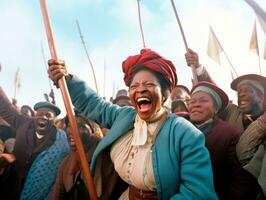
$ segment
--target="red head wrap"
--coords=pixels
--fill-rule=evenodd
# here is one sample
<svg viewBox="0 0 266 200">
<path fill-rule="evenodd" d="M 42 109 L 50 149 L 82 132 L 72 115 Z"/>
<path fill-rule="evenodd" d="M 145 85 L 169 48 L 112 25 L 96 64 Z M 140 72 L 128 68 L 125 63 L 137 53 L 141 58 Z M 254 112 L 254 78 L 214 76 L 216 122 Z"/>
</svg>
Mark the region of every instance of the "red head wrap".
<svg viewBox="0 0 266 200">
<path fill-rule="evenodd" d="M 146 67 L 161 74 L 165 80 L 166 80 L 169 85 L 171 91 L 176 85 L 177 83 L 177 78 L 176 71 L 175 67 L 171 61 L 166 59 L 162 57 L 157 53 L 149 49 L 142 49 L 140 53 L 140 54 L 134 56 L 130 56 L 122 63 L 122 67 L 124 74 L 124 80 L 126 85 L 129 86 L 131 80 L 132 80 L 133 76 L 133 72 L 136 67 L 141 66 Z"/>
</svg>

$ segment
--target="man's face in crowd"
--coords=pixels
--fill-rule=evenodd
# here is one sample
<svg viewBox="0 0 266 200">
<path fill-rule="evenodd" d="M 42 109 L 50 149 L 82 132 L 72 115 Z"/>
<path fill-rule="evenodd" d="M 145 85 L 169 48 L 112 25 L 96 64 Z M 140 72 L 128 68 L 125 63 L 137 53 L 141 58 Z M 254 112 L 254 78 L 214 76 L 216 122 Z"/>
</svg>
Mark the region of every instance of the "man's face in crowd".
<svg viewBox="0 0 266 200">
<path fill-rule="evenodd" d="M 182 100 L 185 104 L 186 106 L 190 98 L 190 95 L 183 89 L 179 87 L 176 87 L 176 89 L 175 87 L 171 93 L 171 97 L 172 101 L 178 100 Z"/>
<path fill-rule="evenodd" d="M 54 111 L 53 113 L 49 108 L 41 108 L 36 111 L 35 121 L 36 131 L 36 132 L 41 135 L 44 135 L 46 132 L 48 130 L 53 126 L 55 117 Z"/>
<path fill-rule="evenodd" d="M 76 116 L 76 121 L 80 138 L 84 146 L 89 144 L 90 137 L 93 133 L 93 131 L 89 125 L 85 121 L 85 120 L 78 116 Z M 69 144 L 72 151 L 76 151 L 76 148 L 74 139 L 71 133 L 70 125 L 69 122 L 66 128 L 66 132 L 69 140 Z"/>
<path fill-rule="evenodd" d="M 244 114 L 248 114 L 255 115 L 260 114 L 263 110 L 263 106 L 264 98 L 263 94 L 260 94 L 260 92 L 253 88 L 251 85 L 242 83 L 244 84 L 242 84 L 237 86 L 238 104 L 239 108 Z"/>
<path fill-rule="evenodd" d="M 32 113 L 30 109 L 27 107 L 23 106 L 21 109 L 20 113 L 21 111 L 21 115 L 22 114 L 26 116 L 32 117 Z"/>
</svg>

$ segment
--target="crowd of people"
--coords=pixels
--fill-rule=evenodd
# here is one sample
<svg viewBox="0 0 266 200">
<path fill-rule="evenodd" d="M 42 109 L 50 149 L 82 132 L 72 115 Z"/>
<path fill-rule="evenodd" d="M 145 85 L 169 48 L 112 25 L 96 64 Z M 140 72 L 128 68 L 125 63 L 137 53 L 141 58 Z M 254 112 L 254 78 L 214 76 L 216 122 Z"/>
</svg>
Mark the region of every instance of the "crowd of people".
<svg viewBox="0 0 266 200">
<path fill-rule="evenodd" d="M 205 68 L 200 64 L 198 54 L 189 48 L 185 56 L 188 66 L 195 66 L 198 83 L 194 81 L 191 89 L 184 85 L 178 84 L 178 78 L 174 64 L 151 49 L 142 49 L 139 54 L 128 57 L 122 64 L 125 84 L 129 90 L 119 90 L 114 99 L 110 102 L 101 97 L 75 75 L 68 72 L 64 60 L 49 60 L 49 76 L 56 86 L 60 78 L 65 78 L 69 92 L 75 111 L 77 126 L 93 179 L 95 189 L 99 199 L 143 200 L 147 199 L 206 200 L 262 200 L 266 198 L 266 77 L 254 74 L 248 74 L 237 77 L 231 84 L 231 88 L 236 91 L 238 100 L 236 105 L 232 103 L 225 92 L 215 83 Z M 41 200 L 45 199 L 58 200 L 68 200 L 91 199 L 84 178 L 76 146 L 71 131 L 68 117 L 57 119 L 61 109 L 54 104 L 46 101 L 36 103 L 33 108 L 25 104 L 21 108 L 11 103 L 0 86 L 0 194 L 10 199 Z"/>
</svg>

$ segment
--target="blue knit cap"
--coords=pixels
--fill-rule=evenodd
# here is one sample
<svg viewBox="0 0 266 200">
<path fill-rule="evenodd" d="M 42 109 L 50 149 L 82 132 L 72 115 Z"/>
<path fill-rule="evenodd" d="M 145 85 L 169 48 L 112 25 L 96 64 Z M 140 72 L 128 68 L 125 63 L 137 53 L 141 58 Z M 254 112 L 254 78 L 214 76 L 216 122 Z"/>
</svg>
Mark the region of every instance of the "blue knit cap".
<svg viewBox="0 0 266 200">
<path fill-rule="evenodd" d="M 193 92 L 192 94 L 197 93 L 195 92 L 201 91 L 206 92 L 212 96 L 217 106 L 217 110 L 220 110 L 222 107 L 222 100 L 220 96 L 215 92 L 217 91 L 215 91 L 209 87 L 200 85 L 201 86 L 196 87 Z"/>
</svg>

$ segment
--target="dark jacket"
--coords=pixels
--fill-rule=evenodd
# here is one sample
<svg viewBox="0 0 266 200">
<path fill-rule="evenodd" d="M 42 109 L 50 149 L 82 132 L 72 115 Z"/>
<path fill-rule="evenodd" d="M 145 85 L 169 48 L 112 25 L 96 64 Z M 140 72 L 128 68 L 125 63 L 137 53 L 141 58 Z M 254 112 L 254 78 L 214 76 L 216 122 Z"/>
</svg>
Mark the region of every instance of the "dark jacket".
<svg viewBox="0 0 266 200">
<path fill-rule="evenodd" d="M 65 157 L 61 164 L 57 174 L 56 182 L 54 188 L 54 190 L 52 194 L 49 198 L 51 200 L 72 200 L 89 199 L 89 194 L 87 190 L 86 186 L 83 180 L 80 169 L 80 165 L 78 162 L 78 160 L 76 152 L 72 152 L 66 157 Z M 90 162 L 95 149 L 97 145 L 100 141 L 100 138 L 96 136 L 92 135 L 93 136 L 90 136 L 89 144 L 87 144 L 88 148 L 86 148 L 86 154 L 88 162 Z"/>
<path fill-rule="evenodd" d="M 240 130 L 216 117 L 211 125 L 211 128 L 204 132 L 206 139 L 206 146 L 209 151 L 213 169 L 214 181 L 216 191 L 218 196 L 220 200 L 237 200 L 235 199 L 247 200 L 256 199 L 257 189 L 257 184 L 255 178 L 251 176 L 248 172 L 241 167 L 240 163 L 237 158 L 236 153 L 236 145 L 239 139 L 241 133 Z"/>
<path fill-rule="evenodd" d="M 32 163 L 39 153 L 46 149 L 53 144 L 56 138 L 56 128 L 54 127 L 42 140 L 46 140 L 41 143 L 42 144 L 37 146 L 35 142 L 36 140 L 35 127 L 34 122 L 34 118 L 29 117 L 22 115 L 15 109 L 6 96 L 4 92 L 0 86 L 0 114 L 5 121 L 9 123 L 12 128 L 16 130 L 16 140 L 14 149 L 13 153 L 16 157 L 15 166 L 15 172 L 17 176 L 14 189 L 15 189 L 17 194 L 21 192 L 25 179 Z"/>
</svg>

